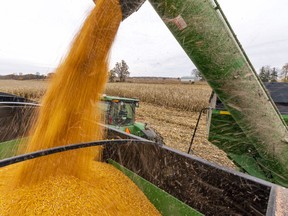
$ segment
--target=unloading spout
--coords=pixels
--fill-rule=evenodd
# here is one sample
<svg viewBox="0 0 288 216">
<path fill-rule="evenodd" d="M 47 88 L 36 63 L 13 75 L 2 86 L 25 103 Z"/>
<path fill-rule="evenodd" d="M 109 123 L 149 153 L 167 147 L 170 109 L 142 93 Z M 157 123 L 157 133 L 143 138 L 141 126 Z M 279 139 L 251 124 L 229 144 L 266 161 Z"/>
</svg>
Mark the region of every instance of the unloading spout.
<svg viewBox="0 0 288 216">
<path fill-rule="evenodd" d="M 145 1 L 146 0 L 119 0 L 120 6 L 121 4 L 122 14 L 122 20 L 126 19 L 128 17 L 133 13 L 138 11 L 141 6 L 142 6 Z M 96 5 L 97 0 L 93 0 Z"/>
</svg>

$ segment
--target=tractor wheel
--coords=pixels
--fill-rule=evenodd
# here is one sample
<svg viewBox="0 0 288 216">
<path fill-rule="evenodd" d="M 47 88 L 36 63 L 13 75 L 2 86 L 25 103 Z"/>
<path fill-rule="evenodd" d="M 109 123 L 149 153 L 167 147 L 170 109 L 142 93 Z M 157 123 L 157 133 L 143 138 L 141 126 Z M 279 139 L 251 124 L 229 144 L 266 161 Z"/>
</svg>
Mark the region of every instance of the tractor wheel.
<svg viewBox="0 0 288 216">
<path fill-rule="evenodd" d="M 153 128 L 149 128 L 150 130 L 154 132 L 155 135 L 149 139 L 149 140 L 153 141 L 157 144 L 161 146 L 164 145 L 165 145 L 164 139 L 160 133 L 155 129 Z"/>
<path fill-rule="evenodd" d="M 161 146 L 161 145 L 165 145 L 164 140 L 163 142 L 163 138 L 160 133 L 156 130 L 150 127 L 146 127 L 145 125 L 145 129 L 142 130 L 143 134 L 143 138 L 150 140 Z"/>
</svg>

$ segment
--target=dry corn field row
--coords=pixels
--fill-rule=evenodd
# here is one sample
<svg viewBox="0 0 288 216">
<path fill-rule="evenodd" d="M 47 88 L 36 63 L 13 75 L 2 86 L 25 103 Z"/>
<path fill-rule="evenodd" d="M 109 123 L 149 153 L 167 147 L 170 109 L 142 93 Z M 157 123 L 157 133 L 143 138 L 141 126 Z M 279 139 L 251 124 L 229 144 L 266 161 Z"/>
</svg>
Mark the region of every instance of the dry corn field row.
<svg viewBox="0 0 288 216">
<path fill-rule="evenodd" d="M 199 112 L 202 108 L 207 107 L 211 91 L 209 85 L 155 84 L 118 83 L 109 83 L 105 92 L 110 95 L 126 97 L 135 97 L 140 99 L 140 106 L 137 111 L 137 121 L 149 123 L 148 125 L 157 130 L 163 137 L 166 145 L 179 150 L 183 152 L 187 152 L 194 127 L 195 127 Z M 206 117 L 204 115 L 201 120 L 192 149 L 194 154 L 209 161 L 232 168 L 235 168 L 232 162 L 227 158 L 225 153 L 210 143 L 207 139 Z M 0 91 L 12 93 L 39 101 L 43 95 L 48 85 L 48 81 L 26 81 L 4 80 L 0 80 Z"/>
<path fill-rule="evenodd" d="M 15 80 L 0 80 L 0 92 L 4 92 L 14 94 L 23 97 L 28 98 L 32 100 L 39 101 L 39 100 L 44 94 L 48 86 L 48 81 L 38 80 L 25 80 L 21 81 Z"/>
<path fill-rule="evenodd" d="M 176 108 L 187 111 L 199 111 L 203 108 L 207 107 L 209 98 L 211 94 L 211 88 L 207 85 L 202 85 L 168 84 L 148 84 L 126 83 L 109 83 L 106 89 L 106 94 L 111 95 L 125 97 L 135 97 L 140 99 L 140 101 L 160 106 Z"/>
<path fill-rule="evenodd" d="M 195 85 L 173 84 L 148 84 L 126 83 L 108 83 L 106 90 L 106 94 L 114 96 L 128 97 L 133 98 L 138 98 L 141 102 L 145 102 L 156 105 L 167 107 L 176 108 L 187 111 L 199 111 L 203 108 L 208 107 L 208 100 L 211 94 L 211 88 L 207 85 Z M 46 90 L 48 85 L 48 81 L 34 81 L 0 80 L 0 91 L 15 94 L 27 98 L 34 100 L 39 100 L 44 94 Z"/>
</svg>

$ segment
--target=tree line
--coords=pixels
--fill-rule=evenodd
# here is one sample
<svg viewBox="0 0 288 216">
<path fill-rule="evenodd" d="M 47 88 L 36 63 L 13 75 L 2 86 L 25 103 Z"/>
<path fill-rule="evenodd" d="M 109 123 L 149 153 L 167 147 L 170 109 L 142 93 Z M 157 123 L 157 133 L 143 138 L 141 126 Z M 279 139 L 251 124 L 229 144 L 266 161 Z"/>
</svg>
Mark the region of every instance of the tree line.
<svg viewBox="0 0 288 216">
<path fill-rule="evenodd" d="M 127 77 L 129 77 L 130 74 L 128 65 L 127 64 L 123 59 L 121 62 L 117 62 L 115 66 L 111 71 L 110 69 L 109 76 L 109 82 L 113 82 L 117 81 L 121 82 L 125 82 Z"/>
<path fill-rule="evenodd" d="M 259 78 L 264 82 L 275 82 L 279 81 L 288 82 L 288 63 L 286 63 L 281 69 L 274 67 L 269 66 L 269 65 L 261 67 L 259 73 Z"/>
<path fill-rule="evenodd" d="M 270 65 L 263 66 L 260 68 L 259 73 L 258 75 L 262 82 L 276 82 L 280 81 L 284 82 L 288 82 L 288 63 L 286 63 L 281 69 L 274 67 L 268 66 Z M 205 79 L 201 73 L 198 69 L 193 69 L 191 74 L 200 80 L 204 81 Z"/>
<path fill-rule="evenodd" d="M 258 76 L 264 82 L 275 82 L 279 81 L 288 82 L 288 63 L 286 63 L 281 69 L 267 65 L 260 68 Z M 109 71 L 109 82 L 114 82 L 116 81 L 121 82 L 125 82 L 128 77 L 130 76 L 129 67 L 125 61 L 121 59 L 121 62 L 117 62 L 112 70 Z M 25 74 L 25 75 L 21 73 L 17 74 L 16 73 L 8 75 L 0 75 L 0 79 L 10 79 L 23 80 L 38 79 L 42 79 L 51 78 L 52 77 L 54 73 L 50 73 L 46 76 L 47 75 L 42 75 L 41 76 L 39 72 L 36 72 L 36 74 Z M 199 79 L 197 80 L 204 81 L 206 80 L 198 69 L 193 69 L 191 75 L 192 75 Z"/>
<path fill-rule="evenodd" d="M 14 80 L 43 80 L 47 78 L 48 76 L 49 78 L 49 73 L 47 76 L 42 74 L 42 75 L 38 72 L 35 73 L 37 74 L 29 74 L 17 73 L 6 75 L 0 75 L 0 79 L 5 80 L 13 79 Z"/>
</svg>

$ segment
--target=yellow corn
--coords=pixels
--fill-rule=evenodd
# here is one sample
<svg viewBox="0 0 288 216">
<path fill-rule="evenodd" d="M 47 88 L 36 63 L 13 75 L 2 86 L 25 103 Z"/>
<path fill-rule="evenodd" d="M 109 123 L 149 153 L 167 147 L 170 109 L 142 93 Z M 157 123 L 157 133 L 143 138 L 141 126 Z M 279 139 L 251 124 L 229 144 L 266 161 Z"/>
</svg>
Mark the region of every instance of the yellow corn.
<svg viewBox="0 0 288 216">
<path fill-rule="evenodd" d="M 36 184 L 17 188 L 13 190 L 9 190 L 5 187 L 3 179 L 13 178 L 12 174 L 20 167 L 17 164 L 0 169 L 0 216 L 29 215 L 79 215 L 83 216 L 90 215 L 121 215 L 125 216 L 132 215 L 160 215 L 155 208 L 131 180 L 111 165 L 99 162 L 93 162 L 92 167 L 85 181 L 72 176 L 64 175 L 51 176 L 43 181 Z"/>
<path fill-rule="evenodd" d="M 108 164 L 93 161 L 95 157 L 100 159 L 101 149 L 96 147 L 65 152 L 39 158 L 0 169 L 0 215 L 54 215 L 159 215 L 157 211 L 140 190 L 122 173 Z M 31 131 L 29 141 L 21 148 L 19 153 L 26 153 L 38 150 L 75 143 L 85 142 L 102 139 L 102 133 L 98 124 L 101 115 L 97 104 L 104 89 L 107 77 L 109 52 L 121 21 L 122 17 L 119 0 L 98 0 L 97 5 L 84 24 L 65 60 L 60 64 L 45 96 L 35 126 Z"/>
</svg>

